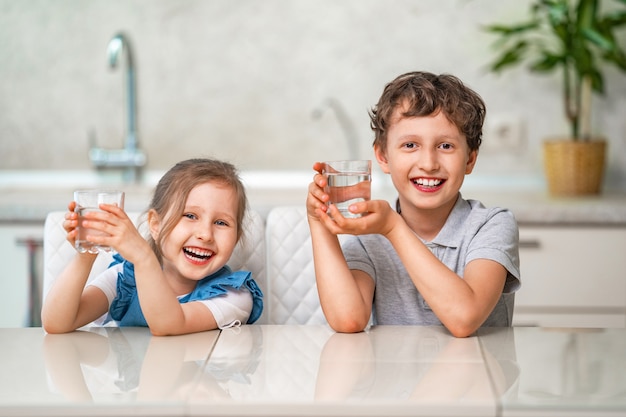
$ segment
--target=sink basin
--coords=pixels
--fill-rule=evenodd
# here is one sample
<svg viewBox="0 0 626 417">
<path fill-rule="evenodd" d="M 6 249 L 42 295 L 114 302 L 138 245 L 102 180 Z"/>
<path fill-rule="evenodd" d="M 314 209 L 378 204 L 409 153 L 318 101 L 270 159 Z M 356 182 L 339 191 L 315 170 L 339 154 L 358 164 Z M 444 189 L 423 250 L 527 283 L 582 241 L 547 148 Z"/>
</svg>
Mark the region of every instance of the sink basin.
<svg viewBox="0 0 626 417">
<path fill-rule="evenodd" d="M 156 184 L 163 173 L 162 171 L 150 171 L 146 172 L 142 181 L 138 184 L 125 184 L 122 180 L 122 173 L 118 171 L 85 171 L 81 170 L 71 171 L 60 171 L 28 170 L 16 171 L 0 171 L 0 189 L 10 189 L 14 188 L 26 190 L 26 189 L 57 188 L 69 188 L 73 189 L 80 188 L 121 186 L 122 187 L 137 187 L 141 188 L 152 187 Z"/>
<path fill-rule="evenodd" d="M 67 171 L 44 171 L 30 170 L 14 171 L 0 170 L 0 221 L 25 219 L 35 221 L 41 221 L 49 211 L 64 210 L 73 197 L 73 190 L 83 188 L 99 188 L 120 189 L 126 192 L 125 204 L 127 211 L 143 211 L 147 208 L 155 186 L 165 172 L 159 170 L 145 171 L 140 183 L 123 183 L 122 172 L 118 170 L 104 171 L 89 170 Z M 313 177 L 313 170 L 250 170 L 239 173 L 246 188 L 248 199 L 251 207 L 264 216 L 273 206 L 286 205 L 304 205 L 309 185 Z M 534 189 L 541 189 L 534 180 L 500 177 L 472 175 L 467 177 L 462 191 L 466 197 L 481 199 L 493 205 L 501 205 L 503 193 L 516 195 Z M 388 176 L 375 169 L 372 175 L 372 198 L 386 200 L 393 204 L 397 195 Z"/>
<path fill-rule="evenodd" d="M 10 224 L 21 223 L 42 223 L 50 211 L 65 210 L 69 201 L 73 198 L 73 190 L 80 188 L 114 188 L 126 191 L 125 206 L 128 211 L 144 211 L 148 206 L 154 188 L 164 171 L 146 171 L 140 183 L 127 184 L 122 182 L 121 173 L 102 171 L 0 171 L 0 223 Z M 464 197 L 478 199 L 488 206 L 506 207 L 512 210 L 518 220 L 537 223 L 567 220 L 571 222 L 602 223 L 610 222 L 624 224 L 626 217 L 623 191 L 585 198 L 552 198 L 545 193 L 545 186 L 540 179 L 533 177 L 478 175 L 474 173 L 466 178 L 462 191 Z M 274 206 L 305 204 L 309 184 L 313 177 L 312 170 L 253 170 L 240 172 L 246 188 L 249 203 L 263 218 Z M 372 175 L 372 198 L 388 200 L 393 206 L 397 195 L 389 177 L 376 170 Z"/>
<path fill-rule="evenodd" d="M 121 171 L 40 171 L 34 170 L 0 171 L 0 220 L 28 220 L 41 221 L 49 211 L 64 210 L 73 197 L 73 190 L 83 188 L 99 188 L 120 189 L 126 192 L 125 204 L 127 211 L 143 211 L 148 207 L 154 188 L 165 171 L 145 171 L 140 183 L 123 183 Z M 304 205 L 309 184 L 313 177 L 313 171 L 297 170 L 252 170 L 239 173 L 245 186 L 250 206 L 264 215 L 274 206 L 283 205 Z M 390 184 L 385 181 L 388 177 L 375 172 L 372 184 L 372 197 L 377 198 L 385 198 L 386 190 L 392 190 Z"/>
</svg>

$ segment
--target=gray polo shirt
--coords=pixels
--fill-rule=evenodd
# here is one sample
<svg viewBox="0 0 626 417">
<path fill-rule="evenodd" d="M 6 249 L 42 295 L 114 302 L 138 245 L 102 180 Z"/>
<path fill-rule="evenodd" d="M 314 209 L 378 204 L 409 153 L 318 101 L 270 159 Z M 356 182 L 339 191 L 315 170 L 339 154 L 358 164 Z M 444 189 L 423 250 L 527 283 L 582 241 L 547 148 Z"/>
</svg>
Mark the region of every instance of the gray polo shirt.
<svg viewBox="0 0 626 417">
<path fill-rule="evenodd" d="M 436 257 L 462 278 L 465 267 L 472 260 L 481 258 L 496 261 L 505 267 L 508 273 L 503 293 L 494 309 L 482 326 L 511 326 L 514 303 L 514 293 L 520 286 L 519 257 L 519 233 L 517 223 L 512 213 L 506 209 L 498 208 L 486 208 L 477 200 L 464 200 L 460 195 L 440 233 L 430 242 L 424 242 Z M 374 324 L 415 325 L 442 325 L 414 285 L 396 252 L 388 240 L 383 235 L 364 235 L 360 236 L 349 236 L 341 246 L 350 269 L 362 270 L 375 280 L 374 311 Z"/>
</svg>

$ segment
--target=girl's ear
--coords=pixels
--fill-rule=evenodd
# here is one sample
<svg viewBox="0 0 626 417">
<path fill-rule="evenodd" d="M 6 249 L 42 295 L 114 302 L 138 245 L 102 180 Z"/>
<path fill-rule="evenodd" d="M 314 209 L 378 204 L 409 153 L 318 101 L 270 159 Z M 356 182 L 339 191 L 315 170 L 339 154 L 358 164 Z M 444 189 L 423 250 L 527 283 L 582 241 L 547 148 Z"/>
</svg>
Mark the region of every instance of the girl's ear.
<svg viewBox="0 0 626 417">
<path fill-rule="evenodd" d="M 161 222 L 157 213 L 154 209 L 150 209 L 147 216 L 148 227 L 153 240 L 157 242 L 161 227 Z"/>
<path fill-rule="evenodd" d="M 374 146 L 374 151 L 376 159 L 381 169 L 384 173 L 389 174 L 390 170 L 389 172 L 388 161 L 385 152 L 381 149 L 379 145 Z"/>
</svg>

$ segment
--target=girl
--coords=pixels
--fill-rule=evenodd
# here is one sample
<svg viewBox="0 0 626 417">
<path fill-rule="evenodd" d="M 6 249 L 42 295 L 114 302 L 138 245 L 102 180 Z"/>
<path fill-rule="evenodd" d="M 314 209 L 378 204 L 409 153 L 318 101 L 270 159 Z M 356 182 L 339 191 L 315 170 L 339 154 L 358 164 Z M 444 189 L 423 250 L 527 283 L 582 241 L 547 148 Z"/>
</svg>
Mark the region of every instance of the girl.
<svg viewBox="0 0 626 417">
<path fill-rule="evenodd" d="M 52 286 L 42 309 L 42 325 L 48 333 L 70 332 L 96 320 L 108 312 L 103 324 L 113 319 L 119 326 L 148 326 L 153 335 L 185 334 L 255 322 L 259 317 L 263 308 L 261 291 L 247 271 L 232 272 L 226 264 L 242 234 L 242 225 L 247 203 L 245 191 L 234 166 L 220 161 L 205 159 L 191 159 L 177 164 L 164 175 L 157 185 L 147 214 L 148 238 L 144 239 L 123 210 L 115 205 L 100 205 L 103 211 L 85 214 L 85 227 L 105 232 L 108 236 L 88 236 L 94 243 L 111 246 L 118 252 L 108 269 L 86 286 L 86 282 L 97 254 L 78 253 Z M 68 241 L 73 244 L 76 238 L 77 216 L 74 212 L 75 202 L 70 202 L 64 225 Z"/>
</svg>

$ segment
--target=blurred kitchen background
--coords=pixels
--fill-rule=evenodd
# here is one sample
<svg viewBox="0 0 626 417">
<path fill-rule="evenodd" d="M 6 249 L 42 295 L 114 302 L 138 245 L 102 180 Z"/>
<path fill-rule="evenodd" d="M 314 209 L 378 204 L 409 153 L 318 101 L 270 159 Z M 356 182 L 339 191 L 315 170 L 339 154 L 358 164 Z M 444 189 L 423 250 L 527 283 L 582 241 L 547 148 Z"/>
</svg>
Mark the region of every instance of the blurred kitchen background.
<svg viewBox="0 0 626 417">
<path fill-rule="evenodd" d="M 285 169 L 308 170 L 313 161 L 349 157 L 372 158 L 368 110 L 376 102 L 385 84 L 400 73 L 415 70 L 454 73 L 481 94 L 489 106 L 483 148 L 476 174 L 541 177 L 541 142 L 545 137 L 569 132 L 562 110 L 559 77 L 533 75 L 521 68 L 498 75 L 486 72 L 486 65 L 495 56 L 491 47 L 495 38 L 481 30 L 482 25 L 495 22 L 517 22 L 527 16 L 529 0 L 295 0 L 53 0 L 0 0 L 0 170 L 92 170 L 88 154 L 90 147 L 123 148 L 126 131 L 126 92 L 124 63 L 111 70 L 106 55 L 109 39 L 122 30 L 131 42 L 136 74 L 137 128 L 139 146 L 147 156 L 146 170 L 165 170 L 181 159 L 198 156 L 212 156 L 228 160 L 245 170 Z M 611 139 L 606 186 L 626 189 L 626 78 L 611 68 L 605 68 L 608 96 L 594 101 L 593 129 Z M 507 135 L 505 146 L 498 142 L 499 134 Z"/>
<path fill-rule="evenodd" d="M 614 252 L 626 244 L 626 78 L 611 67 L 604 67 L 607 96 L 593 98 L 592 130 L 610 141 L 603 195 L 580 199 L 554 199 L 546 195 L 541 149 L 543 139 L 570 133 L 562 108 L 560 76 L 533 75 L 523 67 L 497 75 L 487 71 L 495 38 L 481 29 L 489 23 L 516 23 L 528 16 L 530 0 L 0 0 L 0 261 L 4 267 L 0 289 L 6 301 L 0 305 L 0 326 L 36 325 L 41 291 L 43 225 L 47 212 L 65 209 L 74 188 L 118 183 L 123 169 L 96 169 L 93 162 L 110 154 L 93 154 L 94 149 L 123 150 L 129 128 L 128 93 L 134 93 L 137 150 L 117 157 L 146 164 L 135 172 L 137 184 L 124 183 L 128 210 L 142 210 L 159 175 L 180 160 L 193 157 L 215 157 L 235 163 L 244 173 L 252 206 L 264 214 L 276 204 L 303 204 L 313 162 L 328 159 L 373 158 L 368 111 L 377 101 L 385 84 L 401 73 L 416 70 L 455 74 L 482 95 L 488 107 L 483 144 L 477 166 L 467 180 L 476 199 L 511 208 L 519 220 L 522 243 L 522 273 L 527 279 L 517 301 L 518 324 L 609 326 L 626 326 L 626 258 Z M 135 83 L 129 90 L 126 56 L 117 56 L 117 67 L 111 68 L 107 49 L 120 31 L 131 44 Z M 394 198 L 390 184 L 375 173 L 373 195 Z"/>
</svg>

